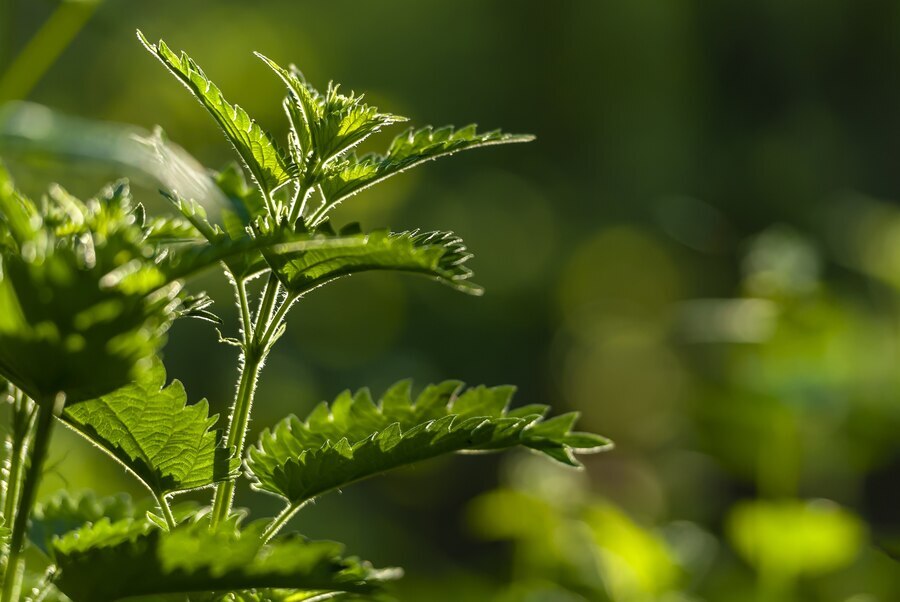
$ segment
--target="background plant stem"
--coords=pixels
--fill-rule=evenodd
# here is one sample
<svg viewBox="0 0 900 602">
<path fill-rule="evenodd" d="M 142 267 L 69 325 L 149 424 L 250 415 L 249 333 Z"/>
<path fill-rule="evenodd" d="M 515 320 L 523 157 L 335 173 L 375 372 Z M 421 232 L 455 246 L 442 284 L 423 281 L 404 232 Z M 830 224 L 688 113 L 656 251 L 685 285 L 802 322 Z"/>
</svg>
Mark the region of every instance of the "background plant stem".
<svg viewBox="0 0 900 602">
<path fill-rule="evenodd" d="M 12 432 L 9 439 L 9 456 L 7 461 L 5 489 L 2 510 L 7 524 L 11 524 L 14 519 L 21 491 L 24 469 L 26 465 L 29 446 L 29 440 L 32 433 L 36 416 L 35 409 L 27 398 L 20 391 L 16 391 L 12 409 Z"/>
<path fill-rule="evenodd" d="M 43 466 L 48 450 L 55 418 L 61 414 L 65 401 L 65 394 L 59 393 L 53 401 L 37 407 L 37 429 L 34 437 L 29 465 L 25 477 L 22 491 L 13 525 L 7 568 L 3 586 L 1 602 L 18 602 L 24 570 L 24 559 L 21 554 L 23 550 L 29 517 L 41 479 Z"/>
<path fill-rule="evenodd" d="M 0 101 L 20 99 L 26 98 L 32 90 L 91 17 L 99 6 L 100 0 L 63 1 L 0 76 Z M 0 40 L 0 59 L 11 54 L 11 36 L 6 35 L 13 30 L 11 0 L 0 0 L 0 17 L 3 21 L 3 40 Z M 5 60 L 0 60 L 0 68 L 5 64 Z"/>
</svg>

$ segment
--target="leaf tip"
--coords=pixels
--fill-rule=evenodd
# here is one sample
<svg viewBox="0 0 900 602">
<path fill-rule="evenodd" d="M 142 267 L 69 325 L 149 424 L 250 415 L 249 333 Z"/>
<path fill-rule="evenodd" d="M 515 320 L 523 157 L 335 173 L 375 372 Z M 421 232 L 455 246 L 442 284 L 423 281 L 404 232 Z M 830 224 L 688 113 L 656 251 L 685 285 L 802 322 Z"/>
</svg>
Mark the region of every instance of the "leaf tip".
<svg viewBox="0 0 900 602">
<path fill-rule="evenodd" d="M 141 43 L 148 51 L 156 53 L 156 45 L 151 44 L 139 27 L 136 31 L 136 36 Z"/>
</svg>

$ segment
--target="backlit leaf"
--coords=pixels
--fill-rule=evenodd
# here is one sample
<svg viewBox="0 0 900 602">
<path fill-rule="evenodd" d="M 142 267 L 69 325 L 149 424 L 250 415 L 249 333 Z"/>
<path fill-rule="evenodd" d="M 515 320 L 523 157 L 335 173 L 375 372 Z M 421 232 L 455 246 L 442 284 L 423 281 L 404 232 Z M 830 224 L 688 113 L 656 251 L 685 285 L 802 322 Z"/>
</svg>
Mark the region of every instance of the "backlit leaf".
<svg viewBox="0 0 900 602">
<path fill-rule="evenodd" d="M 509 410 L 508 405 L 514 391 L 512 387 L 477 387 L 462 391 L 460 382 L 450 381 L 428 387 L 413 401 L 408 380 L 389 388 L 376 406 L 366 388 L 353 395 L 345 391 L 330 406 L 324 402 L 315 408 L 304 422 L 292 415 L 270 430 L 264 431 L 257 446 L 250 449 L 247 464 L 256 489 L 277 495 L 297 506 L 321 494 L 390 469 L 448 453 L 490 451 L 519 446 L 530 448 L 571 466 L 581 466 L 573 454 L 601 451 L 611 447 L 607 440 L 595 435 L 569 432 L 577 414 L 568 414 L 544 422 L 548 407 L 535 405 Z"/>
</svg>

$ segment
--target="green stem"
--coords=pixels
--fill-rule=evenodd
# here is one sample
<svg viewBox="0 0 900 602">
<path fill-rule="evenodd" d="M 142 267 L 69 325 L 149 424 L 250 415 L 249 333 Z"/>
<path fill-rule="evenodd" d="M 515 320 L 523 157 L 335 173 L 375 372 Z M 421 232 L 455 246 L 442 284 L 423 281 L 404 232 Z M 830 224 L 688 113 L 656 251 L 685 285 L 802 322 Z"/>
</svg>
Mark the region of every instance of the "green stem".
<svg viewBox="0 0 900 602">
<path fill-rule="evenodd" d="M 229 271 L 230 279 L 235 289 L 237 299 L 240 312 L 241 328 L 243 340 L 245 346 L 249 345 L 253 337 L 253 325 L 250 313 L 246 284 L 246 280 L 242 278 L 237 278 L 234 274 Z"/>
<path fill-rule="evenodd" d="M 100 5 L 100 0 L 76 2 L 62 2 L 20 53 L 12 62 L 0 79 L 0 100 L 24 99 L 31 91 L 87 22 Z"/>
<path fill-rule="evenodd" d="M 253 339 L 253 322 L 250 318 L 250 303 L 247 299 L 247 284 L 245 280 L 241 279 L 235 279 L 234 286 L 237 291 L 238 303 L 241 309 L 241 328 L 244 338 L 244 345 L 248 345 Z"/>
<path fill-rule="evenodd" d="M 156 496 L 157 502 L 163 515 L 165 521 L 170 531 L 177 526 L 175 519 L 168 502 L 163 494 L 161 494 Z"/>
<path fill-rule="evenodd" d="M 282 320 L 292 301 L 287 300 L 276 310 L 275 305 L 281 286 L 277 278 L 270 273 L 263 292 L 255 323 L 250 331 L 247 327 L 250 321 L 249 308 L 245 312 L 246 293 L 239 284 L 237 295 L 241 304 L 242 321 L 244 321 L 245 339 L 242 349 L 242 366 L 235 399 L 231 410 L 227 438 L 227 444 L 239 459 L 243 457 L 245 443 L 258 377 L 269 351 L 275 330 L 270 327 L 273 322 Z M 211 515 L 211 528 L 215 528 L 228 517 L 232 509 L 236 484 L 234 480 L 228 480 L 217 484 Z"/>
<path fill-rule="evenodd" d="M 270 272 L 262 294 L 262 297 L 254 326 L 254 333 L 262 333 L 271 319 L 274 306 L 280 287 L 280 283 L 275 275 Z M 261 343 L 261 340 L 256 340 L 257 344 Z"/>
<path fill-rule="evenodd" d="M 260 344 L 265 343 L 265 349 L 268 350 L 278 330 L 279 325 L 285 320 L 287 314 L 299 295 L 291 294 L 285 299 L 273 314 L 266 329 L 260 338 Z"/>
<path fill-rule="evenodd" d="M 232 407 L 227 439 L 227 444 L 237 457 L 243 457 L 243 452 L 256 385 L 260 369 L 265 358 L 263 353 L 257 353 L 256 347 L 251 346 L 244 349 L 242 357 L 242 366 L 235 401 Z M 232 509 L 235 486 L 235 480 L 227 480 L 218 484 L 214 498 L 211 516 L 211 527 L 215 528 L 228 517 Z"/>
<path fill-rule="evenodd" d="M 7 523 L 11 523 L 14 519 L 21 492 L 24 470 L 26 464 L 29 447 L 29 439 L 34 426 L 36 415 L 34 408 L 29 406 L 29 402 L 21 392 L 17 392 L 13 407 L 13 431 L 11 439 L 11 449 L 7 467 L 7 475 L 6 488 L 4 495 L 3 514 Z"/>
<path fill-rule="evenodd" d="M 313 186 L 308 183 L 313 179 L 308 177 L 304 182 L 302 186 L 298 187 L 297 193 L 292 203 L 289 216 L 291 222 L 294 222 L 303 215 L 306 209 L 307 202 L 313 190 Z"/>
<path fill-rule="evenodd" d="M 327 212 L 331 207 L 326 201 L 316 210 L 313 213 L 309 218 L 308 223 L 310 228 L 314 228 L 324 217 Z"/>
<path fill-rule="evenodd" d="M 288 506 L 273 519 L 267 526 L 262 535 L 263 542 L 267 542 L 273 538 L 309 501 L 305 501 L 298 504 L 292 504 Z"/>
<path fill-rule="evenodd" d="M 259 373 L 267 353 L 268 345 L 254 341 L 255 335 L 271 316 L 278 291 L 279 284 L 274 275 L 270 274 L 265 286 L 255 324 L 252 322 L 246 288 L 244 280 L 233 278 L 241 314 L 241 326 L 243 334 L 241 369 L 234 402 L 231 409 L 227 437 L 227 444 L 240 459 L 243 455 L 247 429 Z M 231 512 L 236 484 L 234 480 L 228 480 L 217 484 L 211 514 L 211 528 L 217 527 Z"/>
<path fill-rule="evenodd" d="M 39 403 L 36 408 L 37 418 L 37 429 L 34 436 L 30 461 L 25 477 L 22 491 L 12 529 L 6 575 L 4 581 L 1 602 L 18 602 L 24 570 L 24 559 L 22 555 L 30 512 L 35 499 L 42 475 L 43 466 L 48 450 L 55 418 L 61 414 L 65 401 L 65 394 L 59 393 L 50 405 L 45 403 L 43 408 Z"/>
</svg>

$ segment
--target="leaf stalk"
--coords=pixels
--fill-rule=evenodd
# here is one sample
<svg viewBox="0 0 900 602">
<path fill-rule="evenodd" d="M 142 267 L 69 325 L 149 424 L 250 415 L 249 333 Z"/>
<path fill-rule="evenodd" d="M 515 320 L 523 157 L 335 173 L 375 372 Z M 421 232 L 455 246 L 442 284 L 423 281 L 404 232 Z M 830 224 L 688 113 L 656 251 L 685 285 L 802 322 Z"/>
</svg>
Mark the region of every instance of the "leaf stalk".
<svg viewBox="0 0 900 602">
<path fill-rule="evenodd" d="M 170 505 L 164 495 L 161 494 L 156 496 L 157 502 L 163 515 L 163 517 L 169 530 L 173 530 L 177 525 L 177 523 L 172 512 Z"/>
<path fill-rule="evenodd" d="M 289 505 L 272 520 L 263 532 L 261 538 L 264 543 L 268 542 L 279 533 L 282 528 L 305 506 L 309 503 L 310 500 L 304 500 L 303 502 L 295 504 L 293 503 Z"/>
</svg>

